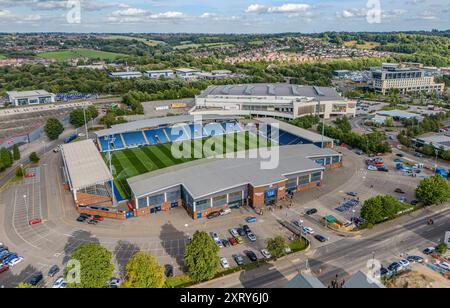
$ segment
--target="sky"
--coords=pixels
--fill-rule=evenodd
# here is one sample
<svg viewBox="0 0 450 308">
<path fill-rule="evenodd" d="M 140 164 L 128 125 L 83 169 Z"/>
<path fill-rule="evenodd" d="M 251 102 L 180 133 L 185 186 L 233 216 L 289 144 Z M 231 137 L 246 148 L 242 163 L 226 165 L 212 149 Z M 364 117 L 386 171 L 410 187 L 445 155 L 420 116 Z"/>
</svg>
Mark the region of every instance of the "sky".
<svg viewBox="0 0 450 308">
<path fill-rule="evenodd" d="M 297 32 L 308 33 L 328 31 L 388 31 L 429 30 L 433 29 L 446 30 L 450 29 L 450 0 L 284 0 L 71 0 L 0 0 L 0 32 L 51 32 L 152 33 L 268 33 Z"/>
</svg>

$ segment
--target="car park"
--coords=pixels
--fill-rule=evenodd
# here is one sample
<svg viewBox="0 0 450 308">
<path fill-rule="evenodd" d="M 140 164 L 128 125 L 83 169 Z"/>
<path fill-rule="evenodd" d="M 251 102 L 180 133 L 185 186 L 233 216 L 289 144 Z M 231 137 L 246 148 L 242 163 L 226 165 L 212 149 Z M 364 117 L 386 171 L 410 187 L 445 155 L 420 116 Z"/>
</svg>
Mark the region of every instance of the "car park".
<svg viewBox="0 0 450 308">
<path fill-rule="evenodd" d="M 166 264 L 165 267 L 165 275 L 168 279 L 168 277 L 173 277 L 174 275 L 174 269 L 172 265 L 170 264 Z"/>
<path fill-rule="evenodd" d="M 234 259 L 237 265 L 242 265 L 244 264 L 244 260 L 242 256 L 238 255 L 233 255 L 233 259 Z"/>
<path fill-rule="evenodd" d="M 258 259 L 256 255 L 253 251 L 249 250 L 250 251 L 246 251 L 245 253 L 248 258 L 253 262 L 256 262 Z"/>
<path fill-rule="evenodd" d="M 225 269 L 230 267 L 230 266 L 227 259 L 225 257 L 221 257 L 220 259 L 220 263 L 222 267 L 223 268 Z"/>
<path fill-rule="evenodd" d="M 48 272 L 48 276 L 50 277 L 54 277 L 60 270 L 60 269 L 57 265 L 53 265 L 49 270 Z"/>
<path fill-rule="evenodd" d="M 271 253 L 266 249 L 262 249 L 261 251 L 261 255 L 262 254 L 264 258 L 269 259 L 272 257 Z"/>
<path fill-rule="evenodd" d="M 239 235 L 238 231 L 234 228 L 230 229 L 229 228 L 229 233 L 234 237 L 240 236 Z"/>
<path fill-rule="evenodd" d="M 317 213 L 317 209 L 313 208 L 311 209 L 310 209 L 306 211 L 306 215 L 312 215 Z"/>
<path fill-rule="evenodd" d="M 322 243 L 327 241 L 327 238 L 321 235 L 318 234 L 313 237 L 320 242 L 322 242 Z"/>
<path fill-rule="evenodd" d="M 427 247 L 429 248 L 425 248 L 423 251 L 424 254 L 426 255 L 430 255 L 434 253 L 435 252 L 435 248 L 433 247 Z"/>
<path fill-rule="evenodd" d="M 43 278 L 43 277 L 42 273 L 37 273 L 33 275 L 30 280 L 30 284 L 33 286 L 37 286 L 39 283 Z"/>
<path fill-rule="evenodd" d="M 238 243 L 236 239 L 237 238 L 229 238 L 228 240 L 231 246 L 235 246 L 239 244 Z"/>
<path fill-rule="evenodd" d="M 252 242 L 255 242 L 256 240 L 256 236 L 251 232 L 250 231 L 247 235 L 248 239 Z"/>
<path fill-rule="evenodd" d="M 303 232 L 307 234 L 313 234 L 314 232 L 314 230 L 310 227 L 303 227 Z"/>
<path fill-rule="evenodd" d="M 62 277 L 60 277 L 53 283 L 52 288 L 65 288 L 66 284 L 65 279 Z"/>
<path fill-rule="evenodd" d="M 418 256 L 408 256 L 406 259 L 411 263 L 423 263 L 424 261 L 424 259 L 422 257 Z"/>
<path fill-rule="evenodd" d="M 253 223 L 257 221 L 257 218 L 255 217 L 247 217 L 246 220 L 247 223 Z"/>
</svg>

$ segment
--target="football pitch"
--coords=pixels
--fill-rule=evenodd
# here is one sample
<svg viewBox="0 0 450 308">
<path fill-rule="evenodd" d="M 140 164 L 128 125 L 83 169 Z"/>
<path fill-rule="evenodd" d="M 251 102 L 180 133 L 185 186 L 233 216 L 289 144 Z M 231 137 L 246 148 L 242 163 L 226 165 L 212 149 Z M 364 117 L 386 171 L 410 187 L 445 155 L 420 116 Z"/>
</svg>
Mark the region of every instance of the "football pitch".
<svg viewBox="0 0 450 308">
<path fill-rule="evenodd" d="M 180 158 L 175 158 L 172 154 L 172 144 L 164 144 L 124 150 L 112 152 L 112 157 L 113 173 L 117 189 L 123 198 L 129 198 L 131 194 L 130 189 L 126 181 L 129 178 L 142 174 L 195 160 L 200 158 L 194 157 L 194 153 L 201 153 L 201 158 L 227 153 L 232 153 L 237 151 L 253 149 L 253 148 L 271 146 L 270 140 L 260 136 L 247 132 L 243 132 L 228 135 L 211 137 L 183 142 L 183 147 L 178 147 L 185 154 Z M 202 150 L 208 141 L 206 148 L 210 148 L 212 151 L 206 154 Z M 216 143 L 217 146 L 207 146 L 211 143 Z M 105 161 L 108 161 L 108 155 L 104 154 Z M 180 141 L 176 145 L 180 146 Z"/>
</svg>

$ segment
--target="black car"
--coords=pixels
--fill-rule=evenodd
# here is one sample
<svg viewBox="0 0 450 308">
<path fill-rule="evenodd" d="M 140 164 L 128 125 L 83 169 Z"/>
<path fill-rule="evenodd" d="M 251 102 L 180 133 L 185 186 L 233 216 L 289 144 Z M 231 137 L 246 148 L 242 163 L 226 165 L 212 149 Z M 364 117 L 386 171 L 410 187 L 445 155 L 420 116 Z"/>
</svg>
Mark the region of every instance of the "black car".
<svg viewBox="0 0 450 308">
<path fill-rule="evenodd" d="M 413 200 L 409 203 L 414 206 L 418 204 L 420 202 L 417 200 Z"/>
<path fill-rule="evenodd" d="M 56 265 L 55 265 L 51 267 L 48 272 L 48 276 L 50 277 L 54 277 L 60 270 L 60 268 Z"/>
<path fill-rule="evenodd" d="M 395 155 L 401 158 L 405 157 L 404 156 L 403 154 L 397 154 Z"/>
<path fill-rule="evenodd" d="M 43 277 L 42 273 L 38 273 L 34 274 L 31 278 L 30 283 L 32 286 L 37 286 L 39 282 L 43 279 Z"/>
<path fill-rule="evenodd" d="M 222 243 L 224 247 L 228 247 L 231 246 L 230 242 L 228 240 L 224 239 L 223 238 Z"/>
<path fill-rule="evenodd" d="M 308 215 L 312 215 L 317 213 L 317 209 L 313 208 L 306 211 L 307 216 Z"/>
<path fill-rule="evenodd" d="M 88 221 L 88 224 L 95 225 L 99 224 L 98 223 L 98 222 L 99 221 L 95 220 L 92 219 Z"/>
<path fill-rule="evenodd" d="M 383 267 L 381 267 L 379 271 L 381 277 L 382 277 L 386 276 L 389 272 L 389 270 Z"/>
<path fill-rule="evenodd" d="M 78 216 L 85 218 L 86 219 L 91 217 L 93 215 L 82 213 Z"/>
<path fill-rule="evenodd" d="M 220 216 L 220 212 L 214 212 L 207 215 L 207 217 L 208 219 L 212 219 Z"/>
<path fill-rule="evenodd" d="M 313 237 L 320 242 L 322 242 L 322 243 L 327 241 L 327 237 L 326 239 L 324 236 L 317 234 Z"/>
<path fill-rule="evenodd" d="M 85 222 L 87 218 L 80 216 L 76 219 L 76 221 L 81 222 L 85 223 L 83 222 Z"/>
<path fill-rule="evenodd" d="M 173 277 L 174 275 L 173 266 L 169 264 L 166 264 L 165 267 L 165 276 L 168 277 Z"/>
<path fill-rule="evenodd" d="M 247 234 L 251 232 L 251 230 L 249 226 L 248 225 L 244 225 L 243 228 L 243 229 Z"/>
<path fill-rule="evenodd" d="M 258 260 L 256 254 L 252 251 L 246 251 L 245 253 L 248 258 L 253 262 L 254 262 Z"/>
<path fill-rule="evenodd" d="M 237 231 L 240 236 L 246 236 L 246 231 L 242 228 L 238 228 Z"/>
</svg>

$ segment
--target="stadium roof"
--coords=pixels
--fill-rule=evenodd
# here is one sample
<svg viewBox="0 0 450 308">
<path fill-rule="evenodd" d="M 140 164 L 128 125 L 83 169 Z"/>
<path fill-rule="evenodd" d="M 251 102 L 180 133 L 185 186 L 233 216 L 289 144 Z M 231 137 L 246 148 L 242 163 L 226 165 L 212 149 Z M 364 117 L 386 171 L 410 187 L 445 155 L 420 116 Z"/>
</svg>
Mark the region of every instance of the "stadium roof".
<svg viewBox="0 0 450 308">
<path fill-rule="evenodd" d="M 290 124 L 273 118 L 256 118 L 256 120 L 262 123 L 269 124 L 275 124 L 279 125 L 279 129 L 287 132 L 294 135 L 310 141 L 314 143 L 321 142 L 322 140 L 322 135 Z M 330 138 L 325 136 L 324 136 L 323 140 L 325 141 L 323 142 L 331 142 L 334 140 Z"/>
<path fill-rule="evenodd" d="M 48 92 L 44 90 L 35 90 L 33 91 L 11 91 L 7 92 L 8 95 L 17 99 L 19 98 L 23 98 L 39 96 L 49 96 L 54 94 Z"/>
<path fill-rule="evenodd" d="M 127 180 L 130 187 L 135 197 L 153 194 L 181 185 L 188 191 L 195 200 L 229 189 L 249 184 L 256 187 L 274 184 L 285 180 L 287 175 L 307 172 L 324 170 L 325 169 L 306 157 L 312 154 L 321 154 L 326 155 L 332 153 L 337 156 L 341 154 L 328 149 L 321 149 L 313 145 L 293 145 L 289 146 L 276 147 L 279 151 L 279 162 L 274 169 L 261 169 L 261 163 L 268 161 L 262 158 L 257 149 L 239 153 L 245 154 L 247 158 L 219 158 L 203 159 L 147 173 Z M 254 156 L 259 158 L 248 158 Z"/>
<path fill-rule="evenodd" d="M 193 123 L 194 121 L 215 120 L 227 120 L 236 119 L 236 116 L 207 115 L 183 115 L 179 116 L 175 116 L 155 118 L 126 123 L 115 125 L 108 129 L 102 130 L 95 133 L 99 137 L 108 136 L 121 133 L 136 131 L 143 129 L 153 128 L 165 125 L 174 125 L 180 123 Z"/>
<path fill-rule="evenodd" d="M 205 98 L 209 96 L 273 96 L 296 97 L 304 97 L 323 100 L 325 101 L 330 100 L 344 100 L 335 89 L 330 87 L 305 86 L 282 83 L 267 84 L 262 83 L 258 84 L 225 85 L 214 86 L 210 86 L 199 95 L 196 97 Z"/>
<path fill-rule="evenodd" d="M 450 150 L 450 136 L 444 135 L 432 135 L 434 136 L 422 137 L 418 137 L 416 140 L 422 143 L 427 144 L 433 144 L 434 147 L 438 148 L 443 147 L 445 151 L 446 150 Z"/>
<path fill-rule="evenodd" d="M 102 184 L 111 180 L 112 176 L 92 139 L 85 140 L 62 145 L 61 152 L 66 166 L 71 188 L 77 190 L 89 187 L 98 184 Z"/>
</svg>

